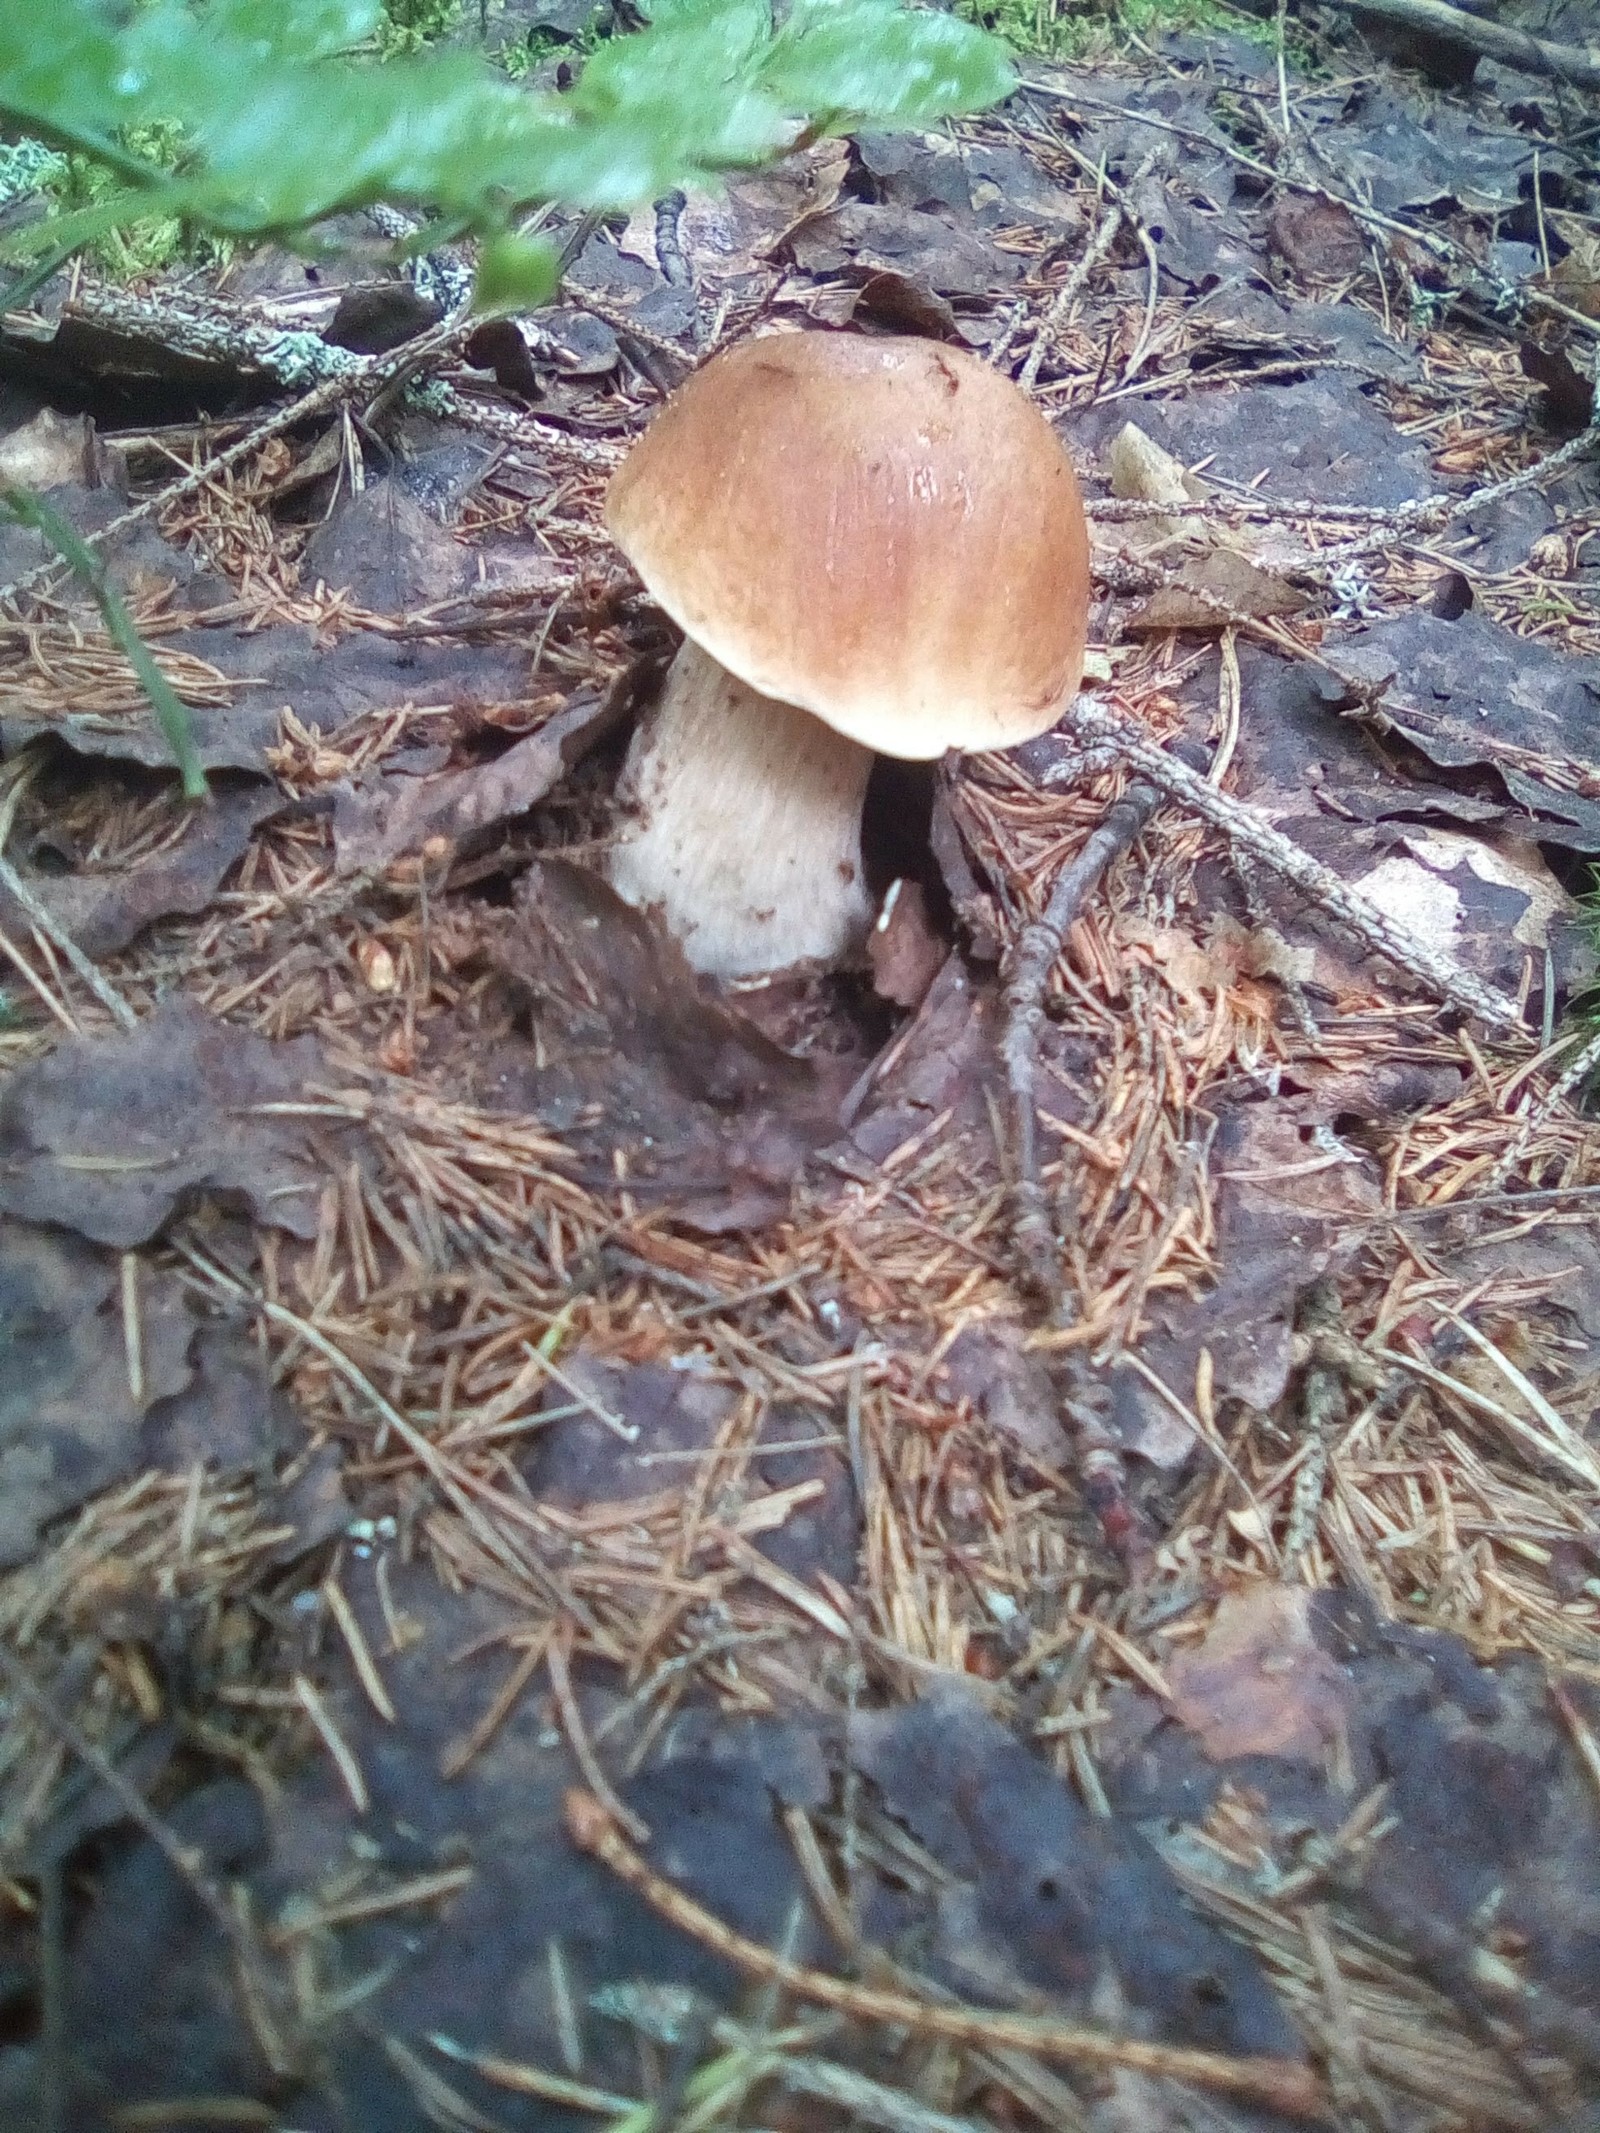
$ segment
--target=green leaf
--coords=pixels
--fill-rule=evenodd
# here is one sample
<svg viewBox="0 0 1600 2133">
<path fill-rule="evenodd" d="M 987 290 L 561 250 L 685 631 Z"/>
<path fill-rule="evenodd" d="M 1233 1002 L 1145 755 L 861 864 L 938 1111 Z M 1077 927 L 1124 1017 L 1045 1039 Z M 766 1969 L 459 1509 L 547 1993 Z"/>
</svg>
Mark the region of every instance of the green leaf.
<svg viewBox="0 0 1600 2133">
<path fill-rule="evenodd" d="M 129 188 L 84 208 L 25 225 L 0 240 L 0 263 L 17 264 L 63 247 L 74 250 L 108 232 L 154 214 L 170 217 L 183 213 L 186 189 L 177 184 L 151 192 Z"/>
<path fill-rule="evenodd" d="M 882 127 L 926 125 L 955 113 L 982 108 L 1005 98 L 1016 84 L 1005 48 L 994 38 L 955 17 L 936 13 L 911 13 L 880 0 L 798 0 L 760 71 L 761 84 L 790 109 Z"/>
<path fill-rule="evenodd" d="M 481 246 L 473 297 L 473 311 L 480 313 L 513 312 L 533 309 L 552 300 L 559 278 L 557 252 L 548 242 L 507 232 L 488 238 Z"/>
<path fill-rule="evenodd" d="M 602 42 L 567 95 L 531 95 L 472 55 L 426 50 L 379 65 L 353 51 L 378 23 L 378 0 L 56 0 L 41 8 L 0 0 L 0 123 L 91 157 L 150 195 L 128 211 L 175 216 L 228 235 L 297 237 L 337 212 L 390 201 L 495 241 L 518 214 L 548 200 L 603 210 L 630 208 L 682 184 L 778 155 L 804 131 L 848 118 L 880 126 L 919 125 L 1002 98 L 1013 82 L 1003 46 L 967 23 L 890 0 L 798 0 L 775 31 L 767 0 L 652 0 L 644 29 Z M 176 176 L 131 151 L 128 131 L 158 122 L 179 128 L 184 151 Z M 62 241 L 47 222 L 34 241 L 48 247 Z"/>
</svg>

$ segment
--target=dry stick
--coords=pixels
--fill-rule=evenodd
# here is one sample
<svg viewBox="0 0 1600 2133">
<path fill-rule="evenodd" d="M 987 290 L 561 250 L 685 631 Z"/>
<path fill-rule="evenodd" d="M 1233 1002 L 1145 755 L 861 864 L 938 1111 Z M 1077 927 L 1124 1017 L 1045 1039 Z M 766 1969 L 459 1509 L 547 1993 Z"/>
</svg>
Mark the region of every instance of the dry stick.
<svg viewBox="0 0 1600 2133">
<path fill-rule="evenodd" d="M 1090 243 L 1074 266 L 1035 329 L 1033 344 L 1017 380 L 1023 391 L 1031 393 L 1035 388 L 1045 354 L 1053 345 L 1057 334 L 1096 267 L 1105 259 L 1126 218 L 1125 207 L 1118 200 L 1107 212 Z"/>
<path fill-rule="evenodd" d="M 1600 88 L 1600 47 L 1580 47 L 1554 43 L 1489 19 L 1467 14 L 1441 0 L 1358 0 L 1361 11 L 1431 33 L 1523 70 L 1565 80 L 1579 87 Z"/>
<path fill-rule="evenodd" d="M 1488 1175 L 1484 1188 L 1486 1195 L 1499 1193 L 1537 1131 L 1554 1113 L 1600 1066 L 1600 1032 L 1596 1032 L 1575 1055 L 1538 1103 L 1524 1115 L 1516 1133 Z M 1475 1193 L 1469 1204 L 1476 1204 L 1478 1197 Z"/>
<path fill-rule="evenodd" d="M 565 1826 L 577 1847 L 597 1858 L 667 1920 L 748 1974 L 858 2020 L 905 2028 L 976 2048 L 1013 2047 L 1045 2058 L 1132 2069 L 1246 2097 L 1293 2116 L 1320 2116 L 1324 2107 L 1319 2085 L 1310 2068 L 1288 2058 L 1238 2057 L 1126 2038 L 1050 2019 L 928 2004 L 908 1994 L 851 1983 L 811 1969 L 737 1933 L 655 1871 L 631 1848 L 594 1796 L 574 1788 L 565 1794 Z"/>
<path fill-rule="evenodd" d="M 636 320 L 627 304 L 613 301 L 586 288 L 574 287 L 563 291 L 563 301 L 594 316 L 617 333 L 633 339 L 646 351 L 669 359 L 680 365 L 692 365 L 696 359 L 694 353 L 679 342 L 650 329 Z"/>
<path fill-rule="evenodd" d="M 1502 480 L 1466 494 L 1445 499 L 1420 499 L 1398 507 L 1387 526 L 1281 564 L 1280 569 L 1318 571 L 1393 546 L 1398 533 L 1403 544 L 1406 534 L 1439 531 L 1466 514 L 1487 507 L 1558 472 L 1590 454 L 1600 454 L 1600 421 L 1544 458 Z"/>
<path fill-rule="evenodd" d="M 1515 1003 L 1412 934 L 1273 827 L 1256 810 L 1220 792 L 1145 735 L 1131 719 L 1088 697 L 1080 697 L 1064 718 L 1063 727 L 1081 742 L 1113 742 L 1133 771 L 1212 824 L 1264 866 L 1292 884 L 1363 943 L 1436 995 L 1494 1026 L 1527 1034 Z"/>
<path fill-rule="evenodd" d="M 1390 507 L 1330 504 L 1302 499 L 1283 499 L 1258 493 L 1222 494 L 1184 501 L 1180 512 L 1184 518 L 1265 520 L 1304 519 L 1329 524 L 1359 525 L 1370 528 L 1370 544 L 1382 546 L 1404 532 L 1438 532 L 1460 516 L 1488 507 L 1561 471 L 1593 452 L 1600 452 L 1599 421 L 1573 439 L 1507 477 L 1461 493 L 1412 499 Z M 1134 499 L 1107 498 L 1094 501 L 1089 514 L 1099 524 L 1175 516 L 1174 505 Z M 1366 551 L 1369 536 L 1333 547 L 1308 553 L 1308 561 L 1321 564 Z"/>
</svg>

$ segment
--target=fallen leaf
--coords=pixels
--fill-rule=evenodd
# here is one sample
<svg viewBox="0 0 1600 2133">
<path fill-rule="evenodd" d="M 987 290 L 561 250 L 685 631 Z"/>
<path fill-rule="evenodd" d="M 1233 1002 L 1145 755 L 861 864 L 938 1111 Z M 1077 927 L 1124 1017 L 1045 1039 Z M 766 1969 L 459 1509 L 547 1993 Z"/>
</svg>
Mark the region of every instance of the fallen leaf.
<svg viewBox="0 0 1600 2133">
<path fill-rule="evenodd" d="M 1544 426 L 1558 436 L 1574 437 L 1586 430 L 1594 416 L 1595 390 L 1593 379 L 1580 370 L 1564 348 L 1525 338 L 1519 351 L 1523 373 L 1543 387 L 1539 413 Z"/>
<path fill-rule="evenodd" d="M 1180 1649 L 1167 1665 L 1174 1715 L 1198 1737 L 1205 1753 L 1216 1762 L 1247 1755 L 1276 1756 L 1320 1763 L 1343 1735 L 1350 1689 L 1341 1669 L 1317 1643 L 1312 1633 L 1312 1592 L 1306 1587 L 1258 1581 L 1224 1595 L 1201 1644 Z"/>
<path fill-rule="evenodd" d="M 438 322 L 443 315 L 441 304 L 423 297 L 412 282 L 395 278 L 347 287 L 340 296 L 332 318 L 322 331 L 323 341 L 358 354 L 375 355 L 394 349 Z"/>
<path fill-rule="evenodd" d="M 1181 461 L 1154 441 L 1143 429 L 1129 420 L 1114 434 L 1107 449 L 1106 461 L 1112 495 L 1122 499 L 1167 504 L 1181 504 L 1202 499 L 1209 493 L 1202 481 L 1190 474 Z"/>
<path fill-rule="evenodd" d="M 382 868 L 400 854 L 420 849 L 431 838 L 442 837 L 454 848 L 481 831 L 527 811 L 548 794 L 564 773 L 619 723 L 629 707 L 628 691 L 618 688 L 600 696 L 581 694 L 534 732 L 491 761 L 467 770 L 421 777 L 389 773 L 368 787 L 342 790 L 336 795 L 334 825 L 336 864 L 341 875 Z"/>
<path fill-rule="evenodd" d="M 932 924 L 924 891 L 917 882 L 901 879 L 892 884 L 880 914 L 867 940 L 867 952 L 877 995 L 907 1009 L 915 1009 L 926 996 L 951 949 L 948 940 Z"/>
<path fill-rule="evenodd" d="M 1022 1328 L 1005 1320 L 990 1320 L 963 1328 L 946 1349 L 932 1380 L 937 1394 L 955 1401 L 969 1400 L 989 1428 L 1036 1456 L 1059 1465 L 1069 1453 L 1069 1440 L 1060 1412 L 1061 1404 L 1043 1360 L 1025 1347 Z"/>
<path fill-rule="evenodd" d="M 0 437 L 0 480 L 41 493 L 68 484 L 98 485 L 103 472 L 93 424 L 87 416 L 63 417 L 47 407 L 26 423 Z"/>
<path fill-rule="evenodd" d="M 1488 763 L 1509 792 L 1538 818 L 1536 837 L 1581 851 L 1600 851 L 1600 752 L 1595 739 L 1600 703 L 1600 658 L 1557 650 L 1535 638 L 1519 637 L 1475 608 L 1450 622 L 1418 609 L 1387 617 L 1328 648 L 1341 674 L 1378 688 L 1382 711 L 1425 756 L 1444 769 Z M 1589 779 L 1541 778 L 1536 761 L 1540 754 L 1588 767 Z"/>
<path fill-rule="evenodd" d="M 32 1554 L 40 1527 L 130 1474 L 151 1466 L 181 1472 L 200 1462 L 235 1470 L 262 1464 L 285 1440 L 288 1414 L 259 1356 L 231 1330 L 199 1318 L 176 1277 L 144 1266 L 137 1271 L 133 1327 L 125 1319 L 120 1271 L 115 1259 L 60 1231 L 0 1217 L 0 1341 L 8 1363 L 0 1383 L 0 1567 L 11 1568 Z M 137 1352 L 139 1383 L 129 1381 L 132 1353 Z"/>
<path fill-rule="evenodd" d="M 1309 596 L 1262 569 L 1232 547 L 1218 546 L 1183 564 L 1173 583 L 1157 588 L 1128 619 L 1127 628 L 1140 633 L 1166 629 L 1221 630 L 1235 618 L 1263 619 L 1298 614 L 1308 605 Z"/>
<path fill-rule="evenodd" d="M 789 236 L 789 252 L 798 266 L 813 274 L 832 274 L 851 267 L 902 273 L 942 296 L 983 296 L 1016 280 L 1017 264 L 976 232 L 954 227 L 936 215 L 912 209 L 852 202 L 808 219 Z"/>
<path fill-rule="evenodd" d="M 262 784 L 216 783 L 205 806 L 191 806 L 173 793 L 169 809 L 181 832 L 175 840 L 164 834 L 142 841 L 131 863 L 104 870 L 86 868 L 63 875 L 58 864 L 49 871 L 21 862 L 15 849 L 10 856 L 26 884 L 77 945 L 93 958 L 118 952 L 158 919 L 204 911 L 228 871 L 246 853 L 256 828 L 282 811 L 287 804 L 280 790 Z M 0 926 L 26 937 L 30 921 L 5 888 L 0 887 Z"/>
<path fill-rule="evenodd" d="M 1279 497 L 1388 506 L 1433 493 L 1439 486 L 1425 441 L 1403 435 L 1362 391 L 1360 378 L 1341 372 L 1330 372 L 1302 382 L 1246 384 L 1143 405 L 1140 425 L 1156 443 L 1187 465 L 1206 463 L 1206 472 Z M 1070 439 L 1092 457 L 1127 420 L 1114 402 L 1073 416 L 1065 426 Z"/>
<path fill-rule="evenodd" d="M 1323 196 L 1283 193 L 1267 215 L 1267 232 L 1272 249 L 1297 273 L 1315 279 L 1343 281 L 1361 272 L 1367 261 L 1367 240 L 1353 214 L 1341 203 Z"/>
<path fill-rule="evenodd" d="M 317 1234 L 317 1195 L 326 1169 L 310 1158 L 304 1121 L 267 1114 L 265 1105 L 303 1100 L 323 1069 L 320 1047 L 309 1036 L 276 1043 L 215 1019 L 189 1002 L 173 1000 L 126 1034 L 66 1042 L 48 1057 L 20 1068 L 0 1091 L 0 1210 L 29 1220 L 60 1224 L 100 1244 L 126 1249 L 152 1239 L 180 1205 L 202 1192 L 241 1197 L 258 1220 L 306 1239 Z"/>
<path fill-rule="evenodd" d="M 965 343 L 965 337 L 952 306 L 918 278 L 898 271 L 877 269 L 868 273 L 860 288 L 851 315 L 854 320 L 893 333 L 919 336 L 947 342 Z"/>
<path fill-rule="evenodd" d="M 359 496 L 347 499 L 308 542 L 301 560 L 301 581 L 308 586 L 320 581 L 335 591 L 348 591 L 361 607 L 386 615 L 402 615 L 447 601 L 464 591 L 476 576 L 472 553 L 415 503 L 395 481 L 386 479 L 369 485 Z"/>
</svg>

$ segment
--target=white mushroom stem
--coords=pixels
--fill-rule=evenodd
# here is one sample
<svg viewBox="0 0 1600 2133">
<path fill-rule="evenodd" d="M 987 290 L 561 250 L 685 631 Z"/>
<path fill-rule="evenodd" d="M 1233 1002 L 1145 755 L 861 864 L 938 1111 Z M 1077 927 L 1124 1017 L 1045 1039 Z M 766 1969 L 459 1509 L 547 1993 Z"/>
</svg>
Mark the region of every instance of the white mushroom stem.
<svg viewBox="0 0 1600 2133">
<path fill-rule="evenodd" d="M 617 792 L 633 816 L 609 854 L 608 877 L 621 897 L 636 908 L 657 911 L 697 969 L 724 978 L 781 970 L 802 961 L 835 959 L 861 940 L 870 918 L 860 847 L 861 816 L 873 754 L 803 710 L 760 695 L 687 639 L 669 670 L 660 699 L 635 734 Z"/>
</svg>

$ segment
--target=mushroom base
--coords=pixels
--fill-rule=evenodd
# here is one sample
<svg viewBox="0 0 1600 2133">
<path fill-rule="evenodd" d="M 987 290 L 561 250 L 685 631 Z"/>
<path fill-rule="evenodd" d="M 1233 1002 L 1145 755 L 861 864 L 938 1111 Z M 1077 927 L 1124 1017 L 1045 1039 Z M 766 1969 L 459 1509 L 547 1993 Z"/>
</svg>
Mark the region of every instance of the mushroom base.
<svg viewBox="0 0 1600 2133">
<path fill-rule="evenodd" d="M 617 791 L 634 818 L 608 854 L 607 877 L 626 903 L 658 912 L 696 969 L 723 978 L 773 972 L 803 961 L 836 959 L 861 941 L 871 915 L 862 867 L 860 822 L 873 753 L 803 710 L 758 694 L 687 639 L 668 672 L 660 699 L 634 736 Z"/>
</svg>

